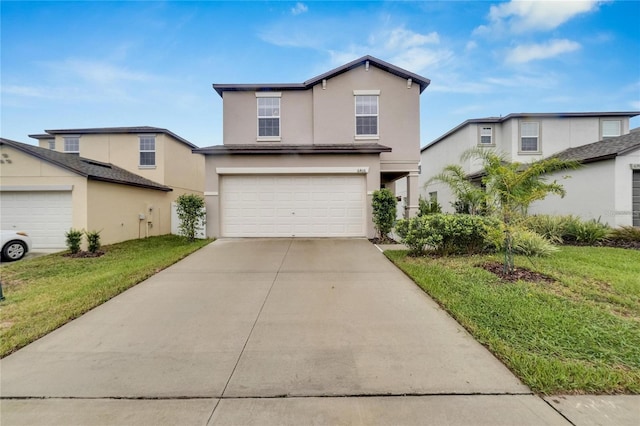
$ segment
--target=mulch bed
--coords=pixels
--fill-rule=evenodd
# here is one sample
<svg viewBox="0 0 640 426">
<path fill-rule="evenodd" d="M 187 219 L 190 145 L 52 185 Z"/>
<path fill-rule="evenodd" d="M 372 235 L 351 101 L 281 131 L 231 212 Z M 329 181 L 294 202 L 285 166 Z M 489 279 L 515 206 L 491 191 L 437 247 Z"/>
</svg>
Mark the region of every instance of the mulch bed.
<svg viewBox="0 0 640 426">
<path fill-rule="evenodd" d="M 383 239 L 379 238 L 375 237 L 377 238 L 373 238 L 369 239 L 370 242 L 374 244 L 388 244 L 392 245 L 395 244 L 399 244 L 398 242 L 390 238 Z"/>
<path fill-rule="evenodd" d="M 505 281 L 514 282 L 521 280 L 530 282 L 547 283 L 552 283 L 556 281 L 549 276 L 517 266 L 512 274 L 504 274 L 503 269 L 503 264 L 499 262 L 488 262 L 480 265 L 478 265 L 488 271 L 493 273 Z"/>
<path fill-rule="evenodd" d="M 85 251 L 81 251 L 79 252 L 74 254 L 70 253 L 64 255 L 65 257 L 78 258 L 95 258 L 103 256 L 106 253 L 102 251 L 93 252 L 95 253 Z"/>
</svg>

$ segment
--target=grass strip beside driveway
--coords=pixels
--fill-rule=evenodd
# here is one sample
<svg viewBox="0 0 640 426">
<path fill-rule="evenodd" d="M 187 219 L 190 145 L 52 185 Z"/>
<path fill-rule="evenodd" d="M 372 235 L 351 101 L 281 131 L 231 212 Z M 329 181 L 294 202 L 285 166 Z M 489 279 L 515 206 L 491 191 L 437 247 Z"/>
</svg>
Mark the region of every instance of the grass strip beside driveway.
<svg viewBox="0 0 640 426">
<path fill-rule="evenodd" d="M 59 253 L 3 265 L 0 269 L 0 278 L 6 299 L 0 303 L 0 358 L 7 355 L 43 336 L 176 262 L 212 241 L 199 239 L 192 243 L 181 237 L 170 235 L 128 241 L 103 247 L 104 255 L 96 258 L 72 258 Z"/>
<path fill-rule="evenodd" d="M 600 247 L 565 247 L 549 258 L 516 258 L 516 264 L 553 277 L 554 283 L 506 282 L 478 266 L 490 260 L 501 261 L 499 256 L 412 258 L 403 251 L 385 251 L 386 255 L 442 306 L 479 341 L 486 346 L 535 392 L 543 394 L 581 393 L 640 393 L 640 255 L 640 251 Z"/>
</svg>

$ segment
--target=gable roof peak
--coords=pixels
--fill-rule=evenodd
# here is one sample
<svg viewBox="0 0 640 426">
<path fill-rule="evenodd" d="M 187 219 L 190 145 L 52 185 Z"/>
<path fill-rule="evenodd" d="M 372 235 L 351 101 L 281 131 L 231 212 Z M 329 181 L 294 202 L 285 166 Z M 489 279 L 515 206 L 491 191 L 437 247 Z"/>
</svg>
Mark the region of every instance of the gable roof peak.
<svg viewBox="0 0 640 426">
<path fill-rule="evenodd" d="M 259 91 L 282 90 L 306 90 L 323 81 L 361 66 L 368 64 L 375 67 L 402 78 L 411 79 L 413 83 L 418 84 L 420 88 L 420 94 L 424 91 L 430 83 L 430 80 L 419 75 L 401 68 L 370 55 L 365 55 L 348 63 L 328 71 L 310 79 L 302 83 L 256 84 L 218 84 L 214 83 L 212 86 L 221 97 L 224 91 Z"/>
</svg>

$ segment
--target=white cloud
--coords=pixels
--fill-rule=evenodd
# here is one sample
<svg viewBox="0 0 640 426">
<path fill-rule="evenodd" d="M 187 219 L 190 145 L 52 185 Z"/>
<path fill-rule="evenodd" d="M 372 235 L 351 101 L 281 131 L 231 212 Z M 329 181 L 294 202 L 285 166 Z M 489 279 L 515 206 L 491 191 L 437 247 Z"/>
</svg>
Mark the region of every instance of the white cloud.
<svg viewBox="0 0 640 426">
<path fill-rule="evenodd" d="M 506 57 L 506 62 L 516 64 L 526 63 L 531 61 L 551 58 L 563 54 L 578 50 L 582 47 L 579 43 L 565 39 L 555 39 L 544 43 L 538 44 L 520 45 L 510 50 Z"/>
<path fill-rule="evenodd" d="M 491 6 L 488 17 L 490 21 L 488 25 L 481 25 L 475 29 L 474 34 L 484 34 L 503 31 L 506 29 L 513 33 L 521 33 L 531 31 L 545 31 L 555 29 L 564 23 L 581 14 L 592 12 L 598 10 L 599 6 L 606 1 L 594 0 L 529 0 L 525 1 L 513 0 L 512 1 Z"/>
<path fill-rule="evenodd" d="M 438 33 L 434 32 L 425 35 L 413 32 L 414 31 L 406 30 L 403 26 L 390 31 L 384 36 L 387 40 L 385 44 L 385 48 L 390 50 L 397 49 L 405 49 L 412 48 L 428 44 L 437 44 L 440 42 Z"/>
<path fill-rule="evenodd" d="M 333 66 L 341 65 L 366 54 L 371 54 L 412 72 L 421 73 L 442 65 L 450 61 L 454 54 L 450 49 L 433 46 L 440 43 L 439 33 L 434 32 L 423 34 L 412 31 L 401 26 L 388 30 L 383 30 L 369 35 L 366 44 L 351 44 L 345 49 L 329 50 Z"/>
<path fill-rule="evenodd" d="M 465 46 L 465 51 L 470 51 L 476 49 L 478 46 L 477 42 L 476 42 L 472 40 L 468 42 L 467 43 Z"/>
<path fill-rule="evenodd" d="M 65 72 L 71 75 L 75 75 L 80 78 L 88 82 L 96 84 L 112 84 L 126 81 L 139 82 L 155 80 L 156 76 L 143 72 L 132 71 L 126 68 L 117 66 L 106 62 L 77 59 L 68 59 L 61 62 L 55 62 L 44 64 L 49 68 L 61 72 Z"/>
<path fill-rule="evenodd" d="M 298 15 L 304 13 L 308 11 L 308 7 L 303 3 L 299 2 L 292 8 L 291 9 L 291 13 L 294 15 Z"/>
</svg>

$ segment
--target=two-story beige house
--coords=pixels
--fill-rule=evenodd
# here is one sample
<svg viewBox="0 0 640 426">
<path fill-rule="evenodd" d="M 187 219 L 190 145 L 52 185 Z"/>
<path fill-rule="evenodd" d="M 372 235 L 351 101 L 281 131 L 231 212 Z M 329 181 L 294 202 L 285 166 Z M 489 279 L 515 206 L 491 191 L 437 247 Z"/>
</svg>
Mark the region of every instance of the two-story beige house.
<svg viewBox="0 0 640 426">
<path fill-rule="evenodd" d="M 65 232 L 72 228 L 101 232 L 101 242 L 106 244 L 148 236 L 168 234 L 172 229 L 172 204 L 180 194 L 203 194 L 204 172 L 204 157 L 191 151 L 197 146 L 166 129 L 150 127 L 102 128 L 49 130 L 42 134 L 29 135 L 38 141 L 39 147 L 3 139 L 0 145 L 2 159 L 0 178 L 1 225 L 3 229 L 18 229 L 30 232 L 35 248 L 65 248 Z"/>
<path fill-rule="evenodd" d="M 223 145 L 193 150 L 206 156 L 205 196 L 207 207 L 207 232 L 210 237 L 374 237 L 374 230 L 371 215 L 371 199 L 373 191 L 385 187 L 393 188 L 396 180 L 407 177 L 408 197 L 407 216 L 415 213 L 418 203 L 418 166 L 420 159 L 420 95 L 431 82 L 427 79 L 370 56 L 366 56 L 302 83 L 286 84 L 214 84 L 213 88 L 223 98 Z"/>
<path fill-rule="evenodd" d="M 473 160 L 461 161 L 461 154 L 471 148 L 478 147 L 495 150 L 503 154 L 508 161 L 526 163 L 556 155 L 562 158 L 579 160 L 584 164 L 581 169 L 549 176 L 550 180 L 556 179 L 565 186 L 568 195 L 562 199 L 554 195 L 532 205 L 529 213 L 574 214 L 586 219 L 599 219 L 613 226 L 637 224 L 633 219 L 634 215 L 640 217 L 640 211 L 634 213 L 633 191 L 640 193 L 640 187 L 633 186 L 638 177 L 633 168 L 639 165 L 637 139 L 629 136 L 629 120 L 640 112 L 569 112 L 565 113 L 516 113 L 501 117 L 492 117 L 467 120 L 421 149 L 421 166 L 420 185 L 424 198 L 437 199 L 444 211 L 453 211 L 451 204 L 455 200 L 449 188 L 442 183 L 426 183 L 448 164 L 460 164 L 472 179 L 481 175 L 481 165 Z M 573 178 L 564 180 L 565 175 Z"/>
</svg>

